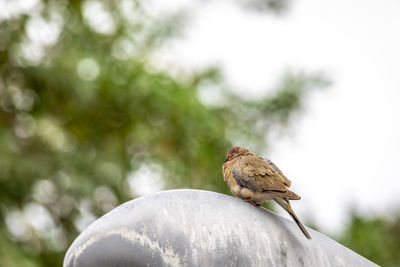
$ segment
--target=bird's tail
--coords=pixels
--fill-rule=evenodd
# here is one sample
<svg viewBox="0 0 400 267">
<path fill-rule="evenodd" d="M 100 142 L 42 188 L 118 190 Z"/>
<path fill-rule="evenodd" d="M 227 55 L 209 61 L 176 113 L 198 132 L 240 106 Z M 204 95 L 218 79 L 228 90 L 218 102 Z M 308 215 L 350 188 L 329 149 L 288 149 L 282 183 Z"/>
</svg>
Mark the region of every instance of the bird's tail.
<svg viewBox="0 0 400 267">
<path fill-rule="evenodd" d="M 277 198 L 279 197 L 273 199 L 284 209 L 289 213 L 301 230 L 305 236 L 309 239 L 311 239 L 311 237 L 310 235 L 305 228 L 296 215 L 292 209 L 288 199 L 284 198 Z"/>
</svg>

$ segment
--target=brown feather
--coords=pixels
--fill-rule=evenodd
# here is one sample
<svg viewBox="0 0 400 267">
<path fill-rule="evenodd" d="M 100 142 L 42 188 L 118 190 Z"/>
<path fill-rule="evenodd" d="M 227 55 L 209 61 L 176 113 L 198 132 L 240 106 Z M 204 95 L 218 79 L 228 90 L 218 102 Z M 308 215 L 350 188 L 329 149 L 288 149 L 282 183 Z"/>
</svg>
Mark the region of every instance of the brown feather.
<svg viewBox="0 0 400 267">
<path fill-rule="evenodd" d="M 242 181 L 250 187 L 255 191 L 263 192 L 266 191 L 281 192 L 281 197 L 287 197 L 290 199 L 298 199 L 299 197 L 294 193 L 288 190 L 288 186 L 286 186 L 286 179 L 264 160 L 256 156 L 240 156 L 236 161 L 233 168 L 234 177 L 240 185 L 242 183 L 238 181 Z"/>
<path fill-rule="evenodd" d="M 223 165 L 222 170 L 224 179 L 227 183 L 233 195 L 243 199 L 255 205 L 255 203 L 262 203 L 273 199 L 291 215 L 306 237 L 310 239 L 310 236 L 290 206 L 289 200 L 299 200 L 300 196 L 288 189 L 292 183 L 271 160 L 258 157 L 248 149 L 236 146 L 232 148 L 227 154 L 227 158 Z"/>
</svg>

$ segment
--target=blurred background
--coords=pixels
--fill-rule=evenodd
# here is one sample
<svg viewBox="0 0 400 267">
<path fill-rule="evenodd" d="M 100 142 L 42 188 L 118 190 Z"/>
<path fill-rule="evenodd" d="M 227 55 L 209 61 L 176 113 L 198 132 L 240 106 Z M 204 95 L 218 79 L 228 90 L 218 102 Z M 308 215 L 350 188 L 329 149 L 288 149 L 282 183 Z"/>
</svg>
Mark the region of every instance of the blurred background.
<svg viewBox="0 0 400 267">
<path fill-rule="evenodd" d="M 249 0 L 213 1 L 199 0 L 141 1 L 129 0 L 89 1 L 0 0 L 0 266 L 61 266 L 66 249 L 81 231 L 97 218 L 125 201 L 160 190 L 175 188 L 195 188 L 230 194 L 221 174 L 221 166 L 230 147 L 240 145 L 272 159 L 293 182 L 293 190 L 303 197 L 292 205 L 305 223 L 380 265 L 400 266 L 400 183 L 398 166 L 400 162 L 399 90 L 400 2 L 392 0 L 385 1 Z"/>
</svg>

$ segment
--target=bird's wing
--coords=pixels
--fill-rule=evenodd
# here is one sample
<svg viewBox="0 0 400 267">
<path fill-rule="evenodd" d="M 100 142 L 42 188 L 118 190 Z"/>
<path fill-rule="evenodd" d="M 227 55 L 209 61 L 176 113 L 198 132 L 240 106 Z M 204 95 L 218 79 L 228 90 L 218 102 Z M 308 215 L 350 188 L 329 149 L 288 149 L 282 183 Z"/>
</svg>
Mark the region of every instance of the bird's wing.
<svg viewBox="0 0 400 267">
<path fill-rule="evenodd" d="M 284 180 L 285 185 L 290 188 L 291 182 L 282 172 L 270 159 L 266 158 L 264 158 L 264 161 L 276 171 Z"/>
<path fill-rule="evenodd" d="M 282 196 L 287 197 L 290 199 L 298 199 L 299 197 L 288 189 L 284 178 L 270 165 L 263 159 L 255 156 L 241 156 L 235 163 L 233 167 L 233 175 L 237 183 L 241 186 L 249 189 L 254 192 L 273 192 L 277 193 Z"/>
</svg>

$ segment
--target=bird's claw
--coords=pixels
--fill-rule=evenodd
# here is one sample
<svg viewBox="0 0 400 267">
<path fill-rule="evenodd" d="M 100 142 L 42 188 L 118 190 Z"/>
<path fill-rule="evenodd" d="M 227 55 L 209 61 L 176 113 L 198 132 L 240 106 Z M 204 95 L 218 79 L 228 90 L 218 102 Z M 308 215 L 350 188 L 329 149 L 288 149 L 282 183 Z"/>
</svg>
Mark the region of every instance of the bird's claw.
<svg viewBox="0 0 400 267">
<path fill-rule="evenodd" d="M 256 203 L 250 198 L 246 199 L 243 200 L 250 203 L 254 206 L 257 207 L 258 207 L 261 205 Z"/>
</svg>

